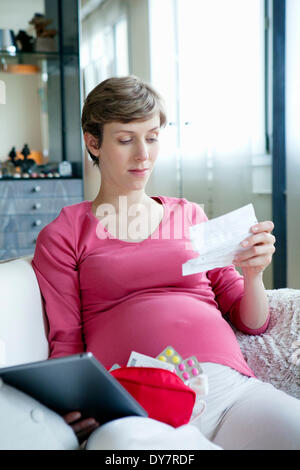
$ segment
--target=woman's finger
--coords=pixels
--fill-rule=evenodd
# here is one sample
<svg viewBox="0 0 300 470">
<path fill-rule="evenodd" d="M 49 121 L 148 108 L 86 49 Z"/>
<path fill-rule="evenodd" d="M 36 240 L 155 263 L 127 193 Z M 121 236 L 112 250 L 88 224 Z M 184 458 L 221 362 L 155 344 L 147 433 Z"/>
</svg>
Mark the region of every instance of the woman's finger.
<svg viewBox="0 0 300 470">
<path fill-rule="evenodd" d="M 251 236 L 247 238 L 241 242 L 241 246 L 244 247 L 249 247 L 255 245 L 259 243 L 269 244 L 273 244 L 276 242 L 276 238 L 271 234 L 266 232 L 262 232 L 258 234 Z"/>
<path fill-rule="evenodd" d="M 263 244 L 261 245 L 256 245 L 248 249 L 243 252 L 240 252 L 236 254 L 233 261 L 236 262 L 245 261 L 249 259 L 254 257 L 272 254 L 276 251 L 274 245 L 268 244 Z"/>
<path fill-rule="evenodd" d="M 263 221 L 251 227 L 251 231 L 254 233 L 262 232 L 264 231 L 269 232 L 273 231 L 274 227 L 274 223 L 271 221 Z"/>
<path fill-rule="evenodd" d="M 79 433 L 81 431 L 88 429 L 88 428 L 97 424 L 100 424 L 93 418 L 86 418 L 88 419 L 84 419 L 77 422 L 72 425 L 72 429 L 73 429 L 75 433 Z"/>
<path fill-rule="evenodd" d="M 272 259 L 272 255 L 270 253 L 269 255 L 259 256 L 253 257 L 243 261 L 241 261 L 234 263 L 237 267 L 246 268 L 259 267 L 265 267 L 269 265 L 271 263 Z"/>
<path fill-rule="evenodd" d="M 80 444 L 88 438 L 91 433 L 99 427 L 99 423 L 95 423 L 95 424 L 83 430 L 76 433 L 76 435 L 78 439 Z"/>
<path fill-rule="evenodd" d="M 78 411 L 72 411 L 74 412 L 70 412 L 63 416 L 63 419 L 68 423 L 66 424 L 70 424 L 76 421 L 81 418 L 81 413 Z"/>
<path fill-rule="evenodd" d="M 264 246 L 254 246 L 251 250 L 247 250 L 248 253 L 244 252 L 242 255 L 234 257 L 233 263 L 235 266 L 240 267 L 254 266 L 268 264 L 271 262 L 273 253 L 275 252 L 275 248 L 273 245 L 267 248 Z"/>
<path fill-rule="evenodd" d="M 99 423 L 94 423 L 94 424 L 76 433 L 78 437 L 83 437 L 90 434 L 92 431 L 99 427 Z"/>
</svg>

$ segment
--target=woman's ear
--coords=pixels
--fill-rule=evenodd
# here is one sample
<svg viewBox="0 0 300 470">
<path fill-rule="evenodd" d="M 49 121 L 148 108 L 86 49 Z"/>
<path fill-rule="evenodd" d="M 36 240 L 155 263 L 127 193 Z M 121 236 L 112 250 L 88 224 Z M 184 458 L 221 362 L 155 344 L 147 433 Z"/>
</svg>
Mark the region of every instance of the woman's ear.
<svg viewBox="0 0 300 470">
<path fill-rule="evenodd" d="M 87 132 L 84 133 L 84 138 L 85 144 L 93 156 L 98 157 L 100 156 L 100 150 L 99 143 L 98 139 L 91 134 Z"/>
</svg>

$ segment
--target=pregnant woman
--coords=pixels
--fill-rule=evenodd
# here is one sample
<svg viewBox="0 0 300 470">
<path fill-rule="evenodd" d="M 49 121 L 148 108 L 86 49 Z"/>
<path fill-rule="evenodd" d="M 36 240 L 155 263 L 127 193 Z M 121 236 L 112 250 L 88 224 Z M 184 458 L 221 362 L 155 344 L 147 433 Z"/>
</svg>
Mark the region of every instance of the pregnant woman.
<svg viewBox="0 0 300 470">
<path fill-rule="evenodd" d="M 227 314 L 234 325 L 247 334 L 261 334 L 268 328 L 269 308 L 263 281 L 263 271 L 271 263 L 275 239 L 271 233 L 274 227 L 271 221 L 260 222 L 251 228 L 252 233 L 244 242 L 247 249 L 235 258 L 233 265 L 182 277 L 182 264 L 199 254 L 190 249 L 189 226 L 207 222 L 207 217 L 199 205 L 183 198 L 147 194 L 146 187 L 159 153 L 159 140 L 167 119 L 163 101 L 158 92 L 137 77 L 108 78 L 90 92 L 85 101 L 82 114 L 82 127 L 87 150 L 101 176 L 99 191 L 94 200 L 65 207 L 56 219 L 40 231 L 32 264 L 43 296 L 49 327 L 50 359 L 90 351 L 108 369 L 115 363 L 125 366 L 132 350 L 154 357 L 171 344 L 182 357 L 196 356 L 209 380 L 206 412 L 197 423 L 174 429 L 167 425 L 147 418 L 125 418 L 104 424 L 81 419 L 79 409 L 64 417 L 79 436 L 89 437 L 86 448 L 166 448 L 171 448 L 272 449 L 300 449 L 300 402 L 266 383 L 259 381 L 244 359 L 233 331 L 223 315 Z M 241 267 L 243 275 L 239 274 L 235 267 Z"/>
</svg>

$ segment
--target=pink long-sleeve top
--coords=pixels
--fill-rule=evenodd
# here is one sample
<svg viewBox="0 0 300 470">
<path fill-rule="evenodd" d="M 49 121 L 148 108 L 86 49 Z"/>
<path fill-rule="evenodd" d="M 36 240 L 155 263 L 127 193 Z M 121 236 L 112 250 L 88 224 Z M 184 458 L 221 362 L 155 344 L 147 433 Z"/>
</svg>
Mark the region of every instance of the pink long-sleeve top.
<svg viewBox="0 0 300 470">
<path fill-rule="evenodd" d="M 86 201 L 64 208 L 56 219 L 40 231 L 32 264 L 41 290 L 49 325 L 48 339 L 50 348 L 49 359 L 89 351 L 108 369 L 115 363 L 126 365 L 132 350 L 155 358 L 166 346 L 171 345 L 184 358 L 194 355 L 201 362 L 213 362 L 229 366 L 248 376 L 255 376 L 243 357 L 234 332 L 223 315 L 228 314 L 230 321 L 239 329 L 248 334 L 260 334 L 266 330 L 269 320 L 259 329 L 252 330 L 243 325 L 239 318 L 239 305 L 244 289 L 243 278 L 232 265 L 182 277 L 182 264 L 200 254 L 192 250 L 189 237 L 189 226 L 207 221 L 207 217 L 199 205 L 180 198 L 158 196 L 152 198 L 163 204 L 164 214 L 159 226 L 149 237 L 140 242 L 129 242 L 113 237 L 92 212 L 92 201 Z"/>
</svg>

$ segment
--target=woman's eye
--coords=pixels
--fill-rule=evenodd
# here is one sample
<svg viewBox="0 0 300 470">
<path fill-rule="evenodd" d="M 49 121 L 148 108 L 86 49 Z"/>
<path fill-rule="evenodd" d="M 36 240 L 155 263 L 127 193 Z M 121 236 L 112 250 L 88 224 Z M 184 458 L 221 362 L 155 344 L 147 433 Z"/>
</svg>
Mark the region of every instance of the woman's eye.
<svg viewBox="0 0 300 470">
<path fill-rule="evenodd" d="M 158 142 L 158 138 L 154 137 L 151 137 L 147 138 L 147 141 L 151 143 L 156 142 Z M 118 141 L 122 144 L 128 144 L 132 142 L 134 140 L 132 139 L 129 139 L 125 140 L 120 140 Z"/>
</svg>

